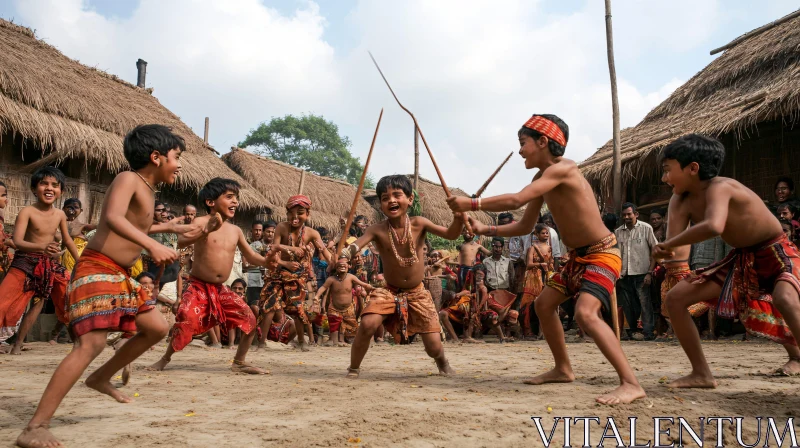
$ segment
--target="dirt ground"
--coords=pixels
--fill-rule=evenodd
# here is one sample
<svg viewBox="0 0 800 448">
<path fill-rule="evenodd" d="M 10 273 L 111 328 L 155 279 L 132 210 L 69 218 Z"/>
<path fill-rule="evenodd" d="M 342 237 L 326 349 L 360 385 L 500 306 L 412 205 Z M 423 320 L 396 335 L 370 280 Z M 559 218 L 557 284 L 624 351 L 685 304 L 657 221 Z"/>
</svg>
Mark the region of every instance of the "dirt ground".
<svg viewBox="0 0 800 448">
<path fill-rule="evenodd" d="M 130 384 L 122 390 L 138 396 L 133 404 L 119 404 L 86 388 L 80 381 L 66 398 L 52 423 L 52 432 L 69 446 L 93 447 L 214 446 L 394 446 L 401 447 L 464 446 L 543 446 L 531 416 L 542 416 L 547 434 L 555 416 L 599 416 L 605 426 L 606 418 L 613 415 L 627 444 L 629 439 L 628 416 L 639 416 L 638 442 L 651 440 L 653 416 L 682 416 L 695 423 L 700 416 L 745 416 L 745 441 L 755 442 L 755 416 L 780 416 L 781 428 L 787 416 L 800 416 L 799 378 L 777 378 L 761 373 L 785 363 L 785 352 L 779 345 L 766 342 L 706 342 L 704 347 L 721 386 L 716 390 L 669 390 L 661 382 L 687 373 L 688 363 L 677 343 L 627 342 L 623 346 L 649 396 L 642 401 L 612 408 L 594 404 L 594 397 L 616 386 L 617 376 L 592 343 L 570 343 L 569 348 L 577 378 L 576 383 L 527 387 L 520 381 L 553 365 L 545 342 L 489 343 L 481 345 L 446 345 L 446 353 L 459 375 L 447 378 L 438 376 L 433 362 L 426 357 L 422 345 L 373 347 L 367 355 L 358 381 L 344 379 L 350 348 L 315 348 L 307 354 L 292 349 L 251 352 L 249 360 L 272 371 L 268 376 L 233 375 L 228 369 L 234 353 L 230 350 L 189 347 L 175 356 L 167 371 L 155 373 L 140 368 L 157 360 L 166 347 L 163 342 L 140 359 Z M 0 446 L 10 446 L 32 413 L 52 372 L 71 346 L 35 343 L 21 356 L 0 355 Z M 582 445 L 582 424 L 572 428 L 572 446 Z M 590 437 L 596 445 L 603 428 L 595 426 Z M 108 348 L 93 365 L 98 365 L 113 354 Z M 713 440 L 716 429 L 706 429 L 706 440 Z M 555 439 L 563 442 L 563 428 L 559 426 Z M 733 427 L 726 428 L 726 437 L 733 437 Z"/>
</svg>

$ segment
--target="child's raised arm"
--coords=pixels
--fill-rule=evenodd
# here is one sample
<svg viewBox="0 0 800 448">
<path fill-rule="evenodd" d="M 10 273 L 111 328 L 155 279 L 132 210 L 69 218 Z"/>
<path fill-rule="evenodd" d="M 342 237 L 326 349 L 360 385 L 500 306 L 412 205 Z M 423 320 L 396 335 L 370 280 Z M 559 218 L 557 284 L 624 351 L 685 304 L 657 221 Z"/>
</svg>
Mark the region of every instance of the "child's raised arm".
<svg viewBox="0 0 800 448">
<path fill-rule="evenodd" d="M 461 234 L 462 229 L 464 225 L 464 213 L 454 213 L 452 222 L 450 226 L 446 228 L 435 224 L 426 218 L 422 217 L 418 217 L 412 218 L 423 224 L 425 231 L 434 235 L 450 240 L 456 240 Z"/>
<path fill-rule="evenodd" d="M 62 236 L 62 242 L 72 256 L 74 260 L 78 260 L 79 256 L 78 251 L 71 236 L 69 232 L 68 225 L 65 214 L 60 210 L 60 221 L 59 225 Z"/>
<path fill-rule="evenodd" d="M 375 224 L 368 227 L 365 231 L 361 237 L 344 249 L 344 251 L 350 251 L 350 257 L 354 256 L 362 248 L 374 240 L 376 231 L 379 224 Z M 347 236 L 343 234 L 342 238 L 346 240 Z M 340 254 L 336 254 L 337 257 Z"/>
<path fill-rule="evenodd" d="M 360 280 L 355 276 L 351 274 L 346 274 L 351 277 L 352 283 L 353 283 L 365 289 L 368 293 L 375 289 L 375 288 L 368 284 Z"/>
<path fill-rule="evenodd" d="M 312 243 L 320 253 L 327 263 L 332 264 L 332 255 L 324 243 L 318 231 L 314 230 L 312 234 L 311 233 L 312 239 Z"/>
</svg>

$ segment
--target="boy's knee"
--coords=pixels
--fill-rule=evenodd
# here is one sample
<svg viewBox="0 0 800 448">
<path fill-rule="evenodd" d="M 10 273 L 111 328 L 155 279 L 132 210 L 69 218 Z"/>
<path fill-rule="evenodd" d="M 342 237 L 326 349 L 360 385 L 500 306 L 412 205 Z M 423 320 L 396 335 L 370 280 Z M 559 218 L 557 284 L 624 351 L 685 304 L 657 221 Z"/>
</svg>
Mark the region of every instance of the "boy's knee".
<svg viewBox="0 0 800 448">
<path fill-rule="evenodd" d="M 169 325 L 165 320 L 161 319 L 160 320 L 156 320 L 154 324 L 145 330 L 146 335 L 154 339 L 160 340 L 167 336 L 169 329 Z"/>
<path fill-rule="evenodd" d="M 535 311 L 537 315 L 544 315 L 551 312 L 555 310 L 555 307 L 552 306 L 545 301 L 541 300 L 536 300 L 533 305 Z"/>
<path fill-rule="evenodd" d="M 382 323 L 380 319 L 362 319 L 358 329 L 363 329 L 367 334 L 371 335 L 375 333 Z"/>
<path fill-rule="evenodd" d="M 772 297 L 774 305 L 781 310 L 785 310 L 791 307 L 798 308 L 800 305 L 798 302 L 798 294 L 794 290 L 788 291 L 784 289 L 773 291 Z"/>
<path fill-rule="evenodd" d="M 575 318 L 578 323 L 581 327 L 586 327 L 594 323 L 600 319 L 598 315 L 596 310 L 584 307 L 576 309 L 575 314 Z"/>
<path fill-rule="evenodd" d="M 442 310 L 443 311 L 439 311 L 438 315 L 439 315 L 440 320 L 447 318 L 448 315 L 446 311 Z"/>
</svg>

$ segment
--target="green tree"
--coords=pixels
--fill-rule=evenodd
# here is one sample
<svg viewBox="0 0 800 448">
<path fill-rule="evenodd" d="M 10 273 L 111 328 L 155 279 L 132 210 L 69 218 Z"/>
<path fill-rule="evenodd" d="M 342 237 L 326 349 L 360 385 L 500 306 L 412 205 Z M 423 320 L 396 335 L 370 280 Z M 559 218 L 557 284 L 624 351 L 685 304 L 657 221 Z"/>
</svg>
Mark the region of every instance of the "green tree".
<svg viewBox="0 0 800 448">
<path fill-rule="evenodd" d="M 280 118 L 273 118 L 267 123 L 262 123 L 256 128 L 251 130 L 239 146 L 243 148 L 252 146 L 256 153 L 306 170 L 315 174 L 344 180 L 357 186 L 364 168 L 359 159 L 350 153 L 351 142 L 347 136 L 341 136 L 337 125 L 321 116 L 310 114 L 298 117 L 290 115 Z M 374 179 L 368 174 L 364 188 L 374 188 Z"/>
</svg>

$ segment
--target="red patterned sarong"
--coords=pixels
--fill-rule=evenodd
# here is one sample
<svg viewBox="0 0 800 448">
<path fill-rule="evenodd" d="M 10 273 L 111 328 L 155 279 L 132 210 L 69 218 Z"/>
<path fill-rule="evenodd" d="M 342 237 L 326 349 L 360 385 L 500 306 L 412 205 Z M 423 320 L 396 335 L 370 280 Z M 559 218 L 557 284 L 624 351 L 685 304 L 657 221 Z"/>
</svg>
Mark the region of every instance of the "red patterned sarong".
<svg viewBox="0 0 800 448">
<path fill-rule="evenodd" d="M 267 339 L 274 342 L 279 342 L 284 344 L 288 344 L 291 332 L 290 330 L 290 326 L 294 321 L 283 313 L 280 322 L 273 322 L 268 331 Z"/>
<path fill-rule="evenodd" d="M 179 351 L 191 342 L 193 336 L 204 333 L 218 324 L 227 328 L 238 328 L 245 334 L 251 333 L 256 327 L 256 319 L 252 312 L 243 299 L 233 292 L 225 284 L 216 284 L 205 282 L 194 277 L 190 277 L 188 288 L 183 293 L 173 329 L 172 346 L 174 350 Z"/>
<path fill-rule="evenodd" d="M 354 304 L 351 303 L 348 307 L 342 310 L 338 310 L 332 305 L 328 308 L 327 316 L 329 324 L 329 332 L 335 332 L 341 331 L 348 335 L 354 335 L 358 325 L 356 317 Z"/>
<path fill-rule="evenodd" d="M 570 297 L 582 292 L 588 293 L 600 300 L 606 313 L 610 315 L 610 298 L 616 282 L 619 278 L 622 264 L 621 255 L 615 235 L 612 233 L 598 242 L 581 248 L 571 250 L 568 254 L 569 259 L 560 271 L 548 280 L 547 285 Z"/>
<path fill-rule="evenodd" d="M 687 262 L 675 265 L 675 263 L 667 268 L 664 280 L 661 286 L 661 314 L 669 321 L 668 311 L 666 305 L 666 297 L 668 292 L 675 286 L 683 280 L 691 277 L 692 273 Z M 688 309 L 691 315 L 696 318 L 701 316 L 709 310 L 710 306 L 707 302 L 699 302 L 689 306 Z"/>
<path fill-rule="evenodd" d="M 726 318 L 738 317 L 749 333 L 770 339 L 781 344 L 797 345 L 795 339 L 772 300 L 772 294 L 775 284 L 780 281 L 788 282 L 800 295 L 800 253 L 795 245 L 788 240 L 785 235 L 781 235 L 775 239 L 752 247 L 734 249 L 722 260 L 698 271 L 696 277 L 689 280 L 694 283 L 700 283 L 710 280 L 723 287 L 719 299 L 709 303 L 717 306 L 717 315 Z"/>
<path fill-rule="evenodd" d="M 135 318 L 139 314 L 155 308 L 155 300 L 150 297 L 150 293 L 131 277 L 129 270 L 122 267 L 102 253 L 86 248 L 77 262 L 73 272 L 74 276 L 68 287 L 66 308 L 70 326 L 77 337 L 94 330 L 120 331 L 128 333 L 136 332 Z"/>
<path fill-rule="evenodd" d="M 504 321 L 510 324 L 516 324 L 519 316 L 519 312 L 511 309 L 515 301 L 515 295 L 505 290 L 496 290 L 489 293 L 488 304 L 488 308 L 496 312 L 501 322 Z"/>
<path fill-rule="evenodd" d="M 415 334 L 432 333 L 439 333 L 441 329 L 437 313 L 430 294 L 421 283 L 413 289 L 404 290 L 390 286 L 374 289 L 368 297 L 368 302 L 362 315 L 373 314 L 388 316 L 384 321 L 385 328 L 393 335 L 396 342 L 403 344 L 408 343 L 408 336 Z"/>
</svg>

